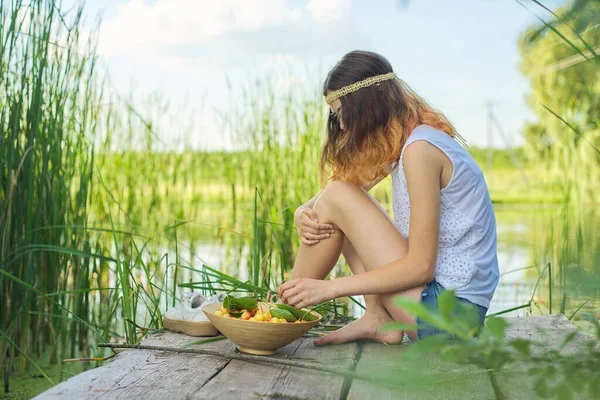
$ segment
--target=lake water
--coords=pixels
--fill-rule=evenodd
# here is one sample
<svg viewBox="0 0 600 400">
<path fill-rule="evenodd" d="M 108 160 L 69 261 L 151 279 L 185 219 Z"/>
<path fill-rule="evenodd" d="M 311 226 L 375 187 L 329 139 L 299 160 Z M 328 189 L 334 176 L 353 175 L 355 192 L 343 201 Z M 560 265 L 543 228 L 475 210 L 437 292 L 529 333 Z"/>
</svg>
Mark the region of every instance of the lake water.
<svg viewBox="0 0 600 400">
<path fill-rule="evenodd" d="M 529 302 L 532 297 L 534 289 L 540 273 L 548 262 L 547 255 L 552 253 L 552 249 L 544 248 L 545 234 L 561 221 L 553 222 L 551 217 L 557 213 L 556 208 L 524 205 L 514 205 L 508 206 L 496 205 L 498 243 L 498 254 L 500 269 L 500 281 L 489 309 L 489 314 L 520 306 Z M 223 264 L 227 250 L 222 246 L 211 244 L 202 244 L 195 246 L 195 253 L 208 265 L 217 267 Z M 595 248 L 597 236 L 591 232 L 586 232 L 586 237 L 584 241 L 594 241 L 593 245 L 587 247 Z M 505 315 L 523 315 L 529 312 L 529 308 L 525 308 L 511 312 Z M 240 268 L 239 272 L 240 278 L 247 279 L 248 275 L 246 268 Z M 355 305 L 352 312 L 355 316 L 359 316 L 362 310 Z M 538 293 L 545 290 L 545 279 L 540 282 Z M 543 304 L 543 296 L 539 295 L 536 299 Z"/>
</svg>

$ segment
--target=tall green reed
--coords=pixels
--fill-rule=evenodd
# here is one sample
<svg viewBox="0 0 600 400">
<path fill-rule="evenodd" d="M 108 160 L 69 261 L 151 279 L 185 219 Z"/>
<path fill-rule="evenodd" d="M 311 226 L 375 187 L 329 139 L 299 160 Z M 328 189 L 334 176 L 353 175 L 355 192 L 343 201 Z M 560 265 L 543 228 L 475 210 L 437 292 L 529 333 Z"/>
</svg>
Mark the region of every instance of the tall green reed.
<svg viewBox="0 0 600 400">
<path fill-rule="evenodd" d="M 51 362 L 92 351 L 91 344 L 125 332 L 127 341 L 136 342 L 139 324 L 158 329 L 162 324 L 158 302 L 163 289 L 158 271 L 162 262 L 160 246 L 155 239 L 142 236 L 133 229 L 119 230 L 112 217 L 112 208 L 122 209 L 95 170 L 98 165 L 93 145 L 96 138 L 105 136 L 116 123 L 116 116 L 97 65 L 94 40 L 82 41 L 80 31 L 83 8 L 65 14 L 55 2 L 39 0 L 27 3 L 15 0 L 0 5 L 0 184 L 0 329 L 7 340 L 0 343 L 0 364 L 22 353 L 34 356 L 18 358 L 21 370 L 34 359 L 49 351 Z M 143 303 L 144 313 L 136 312 Z"/>
<path fill-rule="evenodd" d="M 83 43 L 79 31 L 82 9 L 78 9 L 68 15 L 63 14 L 53 2 L 13 0 L 0 5 L 0 172 L 0 263 L 4 273 L 0 276 L 1 324 L 5 334 L 25 352 L 39 354 L 51 345 L 53 360 L 57 357 L 58 341 L 71 353 L 87 346 L 89 328 L 80 322 L 90 320 L 90 294 L 85 291 L 74 293 L 70 291 L 89 288 L 92 259 L 54 250 L 58 248 L 78 249 L 85 253 L 90 251 L 90 238 L 85 229 L 73 229 L 72 226 L 87 226 L 93 159 L 89 138 L 96 132 L 96 114 L 102 105 L 103 93 L 97 88 L 96 61 L 93 42 Z M 77 320 L 64 324 L 66 309 Z M 52 301 L 38 293 L 53 293 Z M 6 355 L 3 343 L 1 357 Z M 39 292 L 32 291 L 27 285 L 36 288 Z M 66 337 L 73 338 L 67 346 Z"/>
<path fill-rule="evenodd" d="M 597 2 L 586 0 L 577 0 L 552 13 L 554 19 L 546 21 L 536 15 L 541 22 L 527 30 L 520 42 L 523 58 L 522 69 L 531 82 L 532 92 L 530 98 L 532 107 L 538 116 L 538 121 L 526 127 L 525 132 L 528 154 L 538 163 L 545 167 L 541 179 L 553 187 L 561 201 L 559 207 L 552 210 L 545 220 L 544 226 L 539 227 L 544 233 L 538 252 L 540 265 L 548 264 L 547 309 L 551 314 L 556 308 L 556 302 L 562 314 L 570 310 L 571 318 L 586 306 L 588 310 L 597 309 L 600 297 L 600 293 L 597 289 L 600 255 L 596 230 L 597 216 L 595 209 L 597 202 L 597 183 L 600 176 L 600 142 L 598 112 L 599 99 L 597 87 L 590 83 L 598 80 L 600 59 L 595 50 L 600 42 L 600 35 L 595 21 L 600 14 L 600 6 Z M 550 10 L 540 2 L 535 2 L 537 6 Z M 578 62 L 563 63 L 569 57 Z"/>
</svg>

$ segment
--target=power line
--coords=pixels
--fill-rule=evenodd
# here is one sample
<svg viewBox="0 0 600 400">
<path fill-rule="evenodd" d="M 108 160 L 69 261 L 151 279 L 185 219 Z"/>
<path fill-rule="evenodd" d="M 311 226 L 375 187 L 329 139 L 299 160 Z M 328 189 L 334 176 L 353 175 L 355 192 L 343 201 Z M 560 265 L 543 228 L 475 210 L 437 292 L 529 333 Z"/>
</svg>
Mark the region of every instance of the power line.
<svg viewBox="0 0 600 400">
<path fill-rule="evenodd" d="M 487 146 L 488 150 L 487 151 L 487 155 L 488 171 L 490 172 L 488 181 L 491 186 L 491 172 L 493 168 L 493 118 L 494 120 L 493 111 L 494 104 L 492 101 L 488 101 L 486 105 L 487 109 L 487 131 L 488 141 Z"/>
<path fill-rule="evenodd" d="M 488 148 L 487 155 L 488 171 L 492 172 L 493 164 L 493 145 L 494 127 L 495 127 L 506 146 L 511 162 L 519 171 L 522 179 L 524 183 L 528 184 L 528 180 L 521 163 L 515 153 L 509 139 L 503 129 L 498 118 L 496 118 L 494 111 L 495 102 L 491 101 L 486 102 L 487 114 L 487 120 Z M 491 185 L 491 173 L 488 179 L 489 184 Z"/>
</svg>

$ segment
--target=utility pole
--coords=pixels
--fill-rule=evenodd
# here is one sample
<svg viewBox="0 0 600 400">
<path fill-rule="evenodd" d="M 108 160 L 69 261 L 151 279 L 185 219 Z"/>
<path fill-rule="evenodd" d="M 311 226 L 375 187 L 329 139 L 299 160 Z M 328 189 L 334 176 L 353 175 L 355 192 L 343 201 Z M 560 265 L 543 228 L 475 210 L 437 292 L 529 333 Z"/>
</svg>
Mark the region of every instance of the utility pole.
<svg viewBox="0 0 600 400">
<path fill-rule="evenodd" d="M 488 101 L 486 105 L 487 107 L 487 132 L 488 136 L 487 151 L 487 160 L 488 166 L 487 175 L 487 179 L 491 186 L 491 174 L 493 167 L 493 127 L 494 117 L 493 110 L 494 104 L 492 101 Z"/>
<path fill-rule="evenodd" d="M 528 180 L 526 175 L 521 164 L 514 151 L 512 146 L 515 144 L 511 142 L 509 137 L 505 133 L 500 123 L 499 119 L 493 116 L 492 122 L 496 125 L 496 130 L 500 135 L 503 140 L 511 160 L 512 164 L 519 170 L 522 179 L 525 184 L 528 184 Z"/>
</svg>

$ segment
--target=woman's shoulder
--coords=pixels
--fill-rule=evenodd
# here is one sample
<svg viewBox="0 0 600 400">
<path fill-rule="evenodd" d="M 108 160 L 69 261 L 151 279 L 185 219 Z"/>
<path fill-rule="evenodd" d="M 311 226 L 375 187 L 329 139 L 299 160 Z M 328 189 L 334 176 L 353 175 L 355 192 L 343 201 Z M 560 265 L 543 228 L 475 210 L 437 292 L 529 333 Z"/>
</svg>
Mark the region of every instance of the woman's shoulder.
<svg viewBox="0 0 600 400">
<path fill-rule="evenodd" d="M 433 139 L 437 140 L 450 139 L 452 140 L 452 137 L 445 132 L 432 126 L 424 124 L 421 124 L 414 128 L 408 138 L 407 143 L 421 139 Z"/>
<path fill-rule="evenodd" d="M 403 169 L 406 171 L 410 170 L 421 171 L 421 172 L 426 170 L 436 174 L 442 169 L 446 158 L 445 152 L 437 145 L 428 140 L 416 140 L 409 146 L 405 147 L 405 151 L 403 152 L 402 163 Z"/>
<path fill-rule="evenodd" d="M 403 149 L 401 159 L 403 160 L 411 153 L 419 153 L 423 154 L 429 148 L 430 154 L 436 154 L 443 153 L 452 163 L 455 168 L 464 168 L 464 166 L 477 170 L 478 168 L 468 151 L 454 138 L 447 133 L 434 127 L 427 125 L 418 125 L 411 133 Z M 438 151 L 431 151 L 434 147 Z"/>
<path fill-rule="evenodd" d="M 455 142 L 453 138 L 445 132 L 428 125 L 419 125 L 411 132 L 403 148 L 403 152 L 407 151 L 409 147 L 414 147 L 412 145 L 417 142 L 427 142 L 435 147 L 441 148 L 443 150 L 449 149 L 450 146 L 452 146 L 451 142 Z"/>
<path fill-rule="evenodd" d="M 419 141 L 423 141 L 427 142 L 443 151 L 443 152 L 457 154 L 468 153 L 462 145 L 452 136 L 446 132 L 429 125 L 422 124 L 413 129 L 406 142 L 404 148 L 404 150 L 413 143 Z"/>
</svg>

